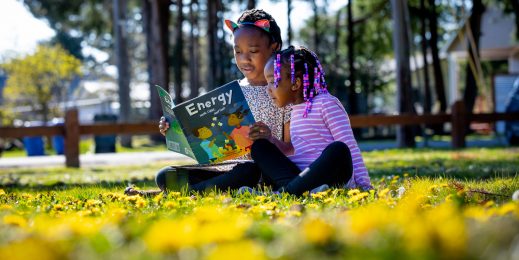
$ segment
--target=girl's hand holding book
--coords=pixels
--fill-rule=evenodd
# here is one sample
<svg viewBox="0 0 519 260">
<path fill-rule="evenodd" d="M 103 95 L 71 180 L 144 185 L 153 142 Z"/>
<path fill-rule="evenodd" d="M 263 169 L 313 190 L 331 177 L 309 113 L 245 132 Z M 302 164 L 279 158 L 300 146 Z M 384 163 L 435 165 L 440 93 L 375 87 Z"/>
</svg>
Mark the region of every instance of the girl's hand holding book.
<svg viewBox="0 0 519 260">
<path fill-rule="evenodd" d="M 271 130 L 265 123 L 261 122 L 257 122 L 252 125 L 250 130 L 249 133 L 249 138 L 253 141 L 257 140 L 258 139 L 265 139 L 269 140 L 272 138 L 272 134 Z"/>
<path fill-rule="evenodd" d="M 165 136 L 166 134 L 166 132 L 169 128 L 170 127 L 168 121 L 167 123 L 167 119 L 163 116 L 160 118 L 159 125 L 159 132 L 163 135 Z"/>
</svg>

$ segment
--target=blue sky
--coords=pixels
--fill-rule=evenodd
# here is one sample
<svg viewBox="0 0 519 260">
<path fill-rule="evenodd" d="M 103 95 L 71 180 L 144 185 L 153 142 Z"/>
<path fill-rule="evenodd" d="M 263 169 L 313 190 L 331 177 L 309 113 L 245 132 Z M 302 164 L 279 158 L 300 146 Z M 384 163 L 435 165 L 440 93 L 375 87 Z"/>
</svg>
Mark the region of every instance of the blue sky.
<svg viewBox="0 0 519 260">
<path fill-rule="evenodd" d="M 1 0 L 0 9 L 0 59 L 3 57 L 31 52 L 36 46 L 38 41 L 50 39 L 54 34 L 54 30 L 50 29 L 45 21 L 34 18 L 30 12 L 24 8 L 22 4 L 15 0 Z M 287 23 L 286 14 L 286 1 L 274 3 L 268 0 L 258 0 L 258 7 L 272 14 L 276 19 L 283 32 L 286 32 Z M 305 14 L 304 17 L 308 17 L 311 12 L 311 8 L 308 3 L 304 3 L 298 0 L 294 1 L 294 9 L 292 13 L 292 19 L 293 27 L 297 29 L 303 24 L 304 19 L 295 19 L 295 17 L 301 17 L 301 14 Z M 329 1 L 328 10 L 331 11 L 336 10 L 347 3 L 347 1 Z M 233 15 L 229 18 L 235 20 L 239 17 L 241 11 L 233 7 Z M 281 37 L 286 38 L 286 34 Z"/>
</svg>

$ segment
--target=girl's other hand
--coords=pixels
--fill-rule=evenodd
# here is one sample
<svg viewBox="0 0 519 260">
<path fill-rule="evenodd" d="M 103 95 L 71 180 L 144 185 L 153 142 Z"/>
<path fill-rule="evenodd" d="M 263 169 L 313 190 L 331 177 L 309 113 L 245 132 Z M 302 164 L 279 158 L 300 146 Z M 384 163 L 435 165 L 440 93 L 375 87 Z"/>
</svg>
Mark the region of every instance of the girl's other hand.
<svg viewBox="0 0 519 260">
<path fill-rule="evenodd" d="M 170 126 L 165 117 L 163 115 L 160 119 L 159 124 L 159 132 L 164 136 L 166 135 L 166 131 L 168 130 Z"/>
<path fill-rule="evenodd" d="M 262 122 L 257 122 L 252 125 L 250 130 L 249 133 L 249 138 L 254 141 L 258 139 L 266 139 L 270 140 L 270 139 L 272 135 L 270 128 L 264 123 Z"/>
</svg>

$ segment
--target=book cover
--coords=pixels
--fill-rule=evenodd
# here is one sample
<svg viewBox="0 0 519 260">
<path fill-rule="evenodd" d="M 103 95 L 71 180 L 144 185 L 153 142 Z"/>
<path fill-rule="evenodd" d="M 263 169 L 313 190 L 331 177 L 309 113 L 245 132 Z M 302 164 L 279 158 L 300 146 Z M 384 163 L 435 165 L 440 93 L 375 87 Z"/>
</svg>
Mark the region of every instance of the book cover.
<svg viewBox="0 0 519 260">
<path fill-rule="evenodd" d="M 158 94 L 160 98 L 164 116 L 166 117 L 170 125 L 169 129 L 166 132 L 166 143 L 167 149 L 176 152 L 183 154 L 194 159 L 196 159 L 186 138 L 183 132 L 179 122 L 176 117 L 173 111 L 174 103 L 171 97 L 168 92 L 161 87 L 157 85 Z"/>
<path fill-rule="evenodd" d="M 193 99 L 171 107 L 172 112 L 170 117 L 175 119 L 182 131 L 182 135 L 186 140 L 194 157 L 199 164 L 211 164 L 220 163 L 249 153 L 253 141 L 248 138 L 249 126 L 255 122 L 249 107 L 240 87 L 238 81 L 233 81 Z M 175 123 L 170 121 L 170 130 Z M 178 135 L 178 128 L 174 133 Z M 163 105 L 166 102 L 161 98 Z"/>
</svg>

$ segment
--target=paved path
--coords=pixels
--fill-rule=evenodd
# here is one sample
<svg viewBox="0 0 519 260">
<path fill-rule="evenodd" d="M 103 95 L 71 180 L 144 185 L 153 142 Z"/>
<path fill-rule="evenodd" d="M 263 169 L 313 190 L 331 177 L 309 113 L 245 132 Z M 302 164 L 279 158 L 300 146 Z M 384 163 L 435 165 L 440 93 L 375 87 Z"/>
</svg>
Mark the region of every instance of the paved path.
<svg viewBox="0 0 519 260">
<path fill-rule="evenodd" d="M 190 158 L 173 152 L 166 151 L 164 152 L 152 152 L 118 153 L 88 154 L 80 155 L 80 162 L 81 166 L 117 165 L 145 164 L 160 161 L 182 161 L 191 160 Z M 19 168 L 42 167 L 60 167 L 65 165 L 65 155 L 50 155 L 48 156 L 35 156 L 27 157 L 5 158 L 0 158 L 0 168 Z"/>
<path fill-rule="evenodd" d="M 166 161 L 171 163 L 181 161 L 186 161 L 191 159 L 183 155 L 168 151 L 161 152 L 146 152 L 124 153 L 88 154 L 80 155 L 80 166 L 120 165 L 133 165 L 146 164 L 159 161 Z M 36 156 L 28 157 L 6 158 L 0 157 L 0 168 L 20 168 L 43 167 L 61 167 L 65 165 L 65 157 L 62 155 L 52 155 L 48 156 Z M 384 141 L 380 142 L 358 143 L 362 151 L 367 151 L 388 149 L 397 148 L 396 141 Z M 506 146 L 505 138 L 494 138 L 496 139 L 467 141 L 467 147 L 485 147 Z M 451 147 L 449 142 L 441 141 L 429 141 L 426 147 L 435 148 L 447 148 Z M 424 142 L 419 142 L 416 147 L 420 148 L 425 146 Z"/>
</svg>

